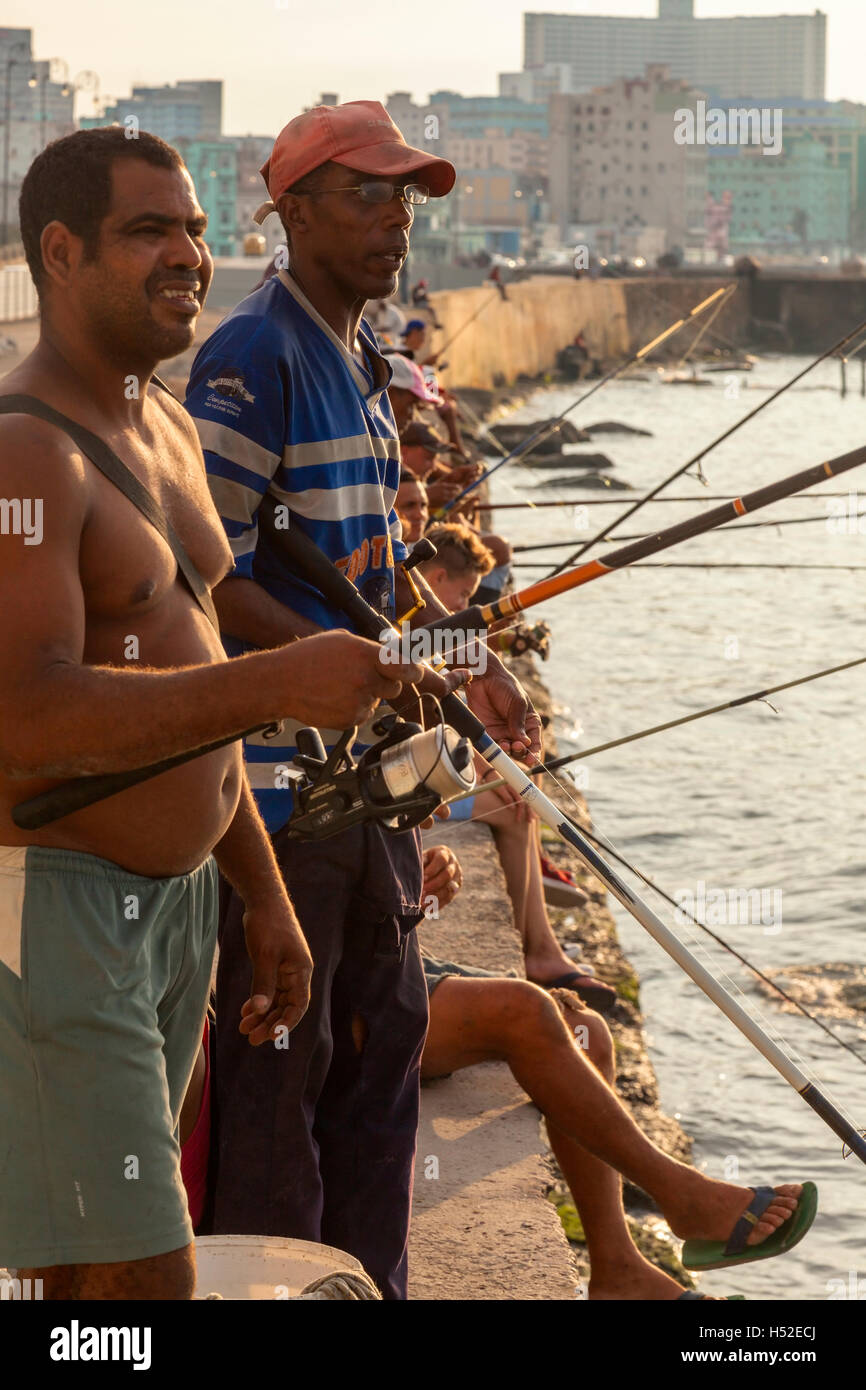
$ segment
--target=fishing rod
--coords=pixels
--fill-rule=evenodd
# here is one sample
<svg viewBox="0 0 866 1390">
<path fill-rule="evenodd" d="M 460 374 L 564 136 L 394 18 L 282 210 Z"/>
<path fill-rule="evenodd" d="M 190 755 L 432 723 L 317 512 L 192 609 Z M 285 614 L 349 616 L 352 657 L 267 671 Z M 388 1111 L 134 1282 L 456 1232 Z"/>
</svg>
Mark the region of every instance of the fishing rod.
<svg viewBox="0 0 866 1390">
<path fill-rule="evenodd" d="M 609 840 L 596 829 L 592 830 L 582 827 L 582 831 L 590 841 L 638 878 L 648 887 L 741 963 L 768 987 L 818 1027 L 835 1042 L 849 1052 L 862 1065 L 866 1066 L 866 1060 L 853 1045 L 843 1038 L 722 937 L 618 851 Z M 481 787 L 449 799 L 448 805 L 505 784 L 503 778 L 483 783 Z M 561 764 L 562 760 L 558 760 L 545 766 L 537 765 L 530 770 L 532 776 Z M 553 777 L 556 786 L 574 803 L 574 798 L 563 783 Z M 506 814 L 513 809 L 515 802 L 501 807 L 501 813 Z M 490 821 L 499 811 L 485 813 L 485 820 Z M 458 831 L 471 822 L 463 820 L 455 826 Z"/>
<path fill-rule="evenodd" d="M 440 519 L 456 506 L 468 493 L 472 492 L 504 465 L 523 456 L 541 439 L 546 438 L 561 426 L 566 417 L 581 404 L 609 382 L 643 359 L 657 347 L 702 313 L 722 296 L 730 294 L 733 287 L 719 289 L 696 306 L 685 316 L 679 319 L 641 348 L 626 361 L 614 367 L 557 416 L 543 424 L 516 448 L 485 470 L 479 478 L 469 484 L 454 498 L 437 511 L 436 518 Z"/>
<path fill-rule="evenodd" d="M 866 1058 L 851 1044 L 759 968 L 715 931 L 686 908 L 640 869 L 626 858 L 613 846 L 608 838 L 595 831 L 583 830 L 586 835 L 596 847 L 602 849 L 676 910 L 704 932 L 715 942 L 733 956 L 767 986 L 818 1027 L 836 1043 L 846 1050 L 862 1065 L 866 1065 Z"/>
<path fill-rule="evenodd" d="M 590 548 L 600 541 L 671 483 L 695 466 L 700 470 L 701 462 L 705 457 L 810 372 L 822 361 L 839 352 L 851 341 L 866 331 L 866 318 L 834 344 L 745 415 L 655 486 L 620 516 L 615 518 L 550 571 L 550 578 L 568 568 Z"/>
<path fill-rule="evenodd" d="M 467 327 L 495 300 L 501 300 L 502 296 L 497 290 L 486 300 L 481 305 L 436 351 L 437 357 L 441 356 L 444 352 Z"/>
<path fill-rule="evenodd" d="M 462 611 L 426 624 L 424 630 L 433 631 L 440 629 L 479 631 L 498 621 L 620 569 L 625 568 L 682 542 L 720 527 L 729 521 L 760 509 L 803 489 L 820 483 L 826 478 L 838 476 L 866 462 L 866 446 L 813 466 L 640 539 L 609 552 L 604 560 L 593 558 L 564 573 L 556 572 L 520 590 L 483 605 L 473 605 Z"/>
<path fill-rule="evenodd" d="M 733 570 L 738 569 L 761 570 L 781 570 L 846 571 L 846 572 L 866 570 L 866 565 L 852 564 L 839 564 L 764 562 L 690 562 L 661 561 L 639 563 L 631 567 L 635 569 L 653 568 L 666 569 L 712 569 Z M 511 568 L 532 569 L 540 569 L 544 567 L 544 561 L 528 562 L 515 561 L 511 563 Z"/>
<path fill-rule="evenodd" d="M 768 697 L 866 664 L 866 655 L 799 677 L 706 707 L 702 709 L 593 746 L 589 748 L 560 756 L 552 760 L 534 765 L 530 772 L 533 776 L 554 772 L 570 764 L 696 721 L 727 710 L 741 707 L 754 702 L 770 702 Z M 504 779 L 484 783 L 483 790 L 490 790 L 504 784 Z M 478 794 L 473 791 L 452 799 L 456 801 Z"/>
<path fill-rule="evenodd" d="M 670 306 L 670 301 L 658 291 L 652 288 L 648 280 L 641 277 L 640 284 L 641 294 L 649 297 L 668 310 Z M 721 333 L 717 329 L 710 332 L 709 336 L 727 348 L 742 354 L 745 349 L 732 339 Z M 619 281 L 633 279 L 617 268 L 607 265 L 605 278 Z"/>
<path fill-rule="evenodd" d="M 488 502 L 481 505 L 482 510 L 542 509 L 569 506 L 579 507 L 602 506 L 622 506 L 627 504 L 621 498 L 592 499 L 575 498 L 553 500 L 535 501 L 531 499 L 508 503 Z M 682 504 L 692 502 L 719 502 L 735 500 L 729 495 L 696 494 L 692 496 L 658 497 L 652 500 L 652 505 Z M 790 500 L 846 499 L 852 496 L 851 492 L 834 492 L 818 493 L 803 492 Z"/>
<path fill-rule="evenodd" d="M 786 525 L 810 524 L 846 519 L 842 517 L 836 518 L 828 515 L 792 518 L 782 518 L 766 521 L 741 523 L 730 527 L 730 533 L 745 529 L 769 528 Z M 573 540 L 568 540 L 540 543 L 517 544 L 512 547 L 513 553 L 522 553 L 541 550 L 560 549 L 573 545 Z M 659 532 L 622 535 L 616 539 L 623 541 L 644 540 L 648 534 L 657 535 Z"/>
<path fill-rule="evenodd" d="M 497 770 L 549 827 L 574 849 L 583 864 L 666 951 L 852 1152 L 866 1164 L 866 1141 L 842 1113 L 664 923 L 601 856 L 574 821 L 542 792 L 529 775 L 499 747 L 467 705 L 451 692 L 440 699 L 441 715 L 457 732 L 468 739 L 491 766 Z M 385 619 L 366 602 L 356 588 L 312 543 L 298 524 L 275 532 L 285 559 L 299 577 L 319 590 L 325 599 L 345 614 L 359 634 L 381 642 Z M 428 670 L 434 669 L 425 662 L 420 662 Z"/>
<path fill-rule="evenodd" d="M 693 341 L 684 354 L 674 366 L 672 370 L 676 371 L 682 367 L 695 350 L 714 322 L 726 302 L 726 298 L 722 298 L 704 323 L 699 329 Z"/>
<path fill-rule="evenodd" d="M 456 694 L 448 694 L 439 700 L 442 716 L 458 733 L 470 740 L 482 757 L 495 768 L 547 826 L 554 830 L 577 854 L 584 865 L 695 982 L 851 1151 L 866 1164 L 866 1139 L 729 992 L 601 856 L 579 826 L 538 788 L 529 775 L 500 748 L 477 718 Z M 361 635 L 380 642 L 384 617 L 366 602 L 352 583 L 332 564 L 297 525 L 278 532 L 282 555 L 300 578 L 319 590 L 327 601 L 344 613 Z"/>
<path fill-rule="evenodd" d="M 432 632 L 443 627 L 455 632 L 477 632 L 504 618 L 509 618 L 532 605 L 544 601 L 724 524 L 734 517 L 754 511 L 796 491 L 842 473 L 866 461 L 866 447 L 805 470 L 609 553 L 606 560 L 593 559 L 565 574 L 538 581 L 521 590 L 484 605 L 474 605 L 461 612 L 442 617 L 416 630 Z M 12 808 L 12 821 L 22 829 L 35 830 L 54 820 L 63 817 L 244 737 L 241 732 L 138 769 L 71 779 Z M 246 736 L 273 727 L 272 723 L 246 731 Z M 268 493 L 261 503 L 266 510 L 274 504 Z M 287 533 L 282 528 L 274 531 L 282 543 Z"/>
</svg>

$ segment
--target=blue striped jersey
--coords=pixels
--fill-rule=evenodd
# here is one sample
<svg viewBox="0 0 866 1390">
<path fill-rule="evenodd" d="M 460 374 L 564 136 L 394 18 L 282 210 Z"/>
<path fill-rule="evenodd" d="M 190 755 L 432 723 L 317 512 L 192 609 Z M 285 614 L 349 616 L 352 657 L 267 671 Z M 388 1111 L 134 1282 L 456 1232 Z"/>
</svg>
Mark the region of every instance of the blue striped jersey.
<svg viewBox="0 0 866 1390">
<path fill-rule="evenodd" d="M 257 526 L 257 511 L 265 492 L 292 511 L 292 519 L 387 618 L 394 615 L 394 566 L 407 556 L 394 506 L 399 478 L 399 442 L 387 391 L 392 369 L 377 347 L 374 335 L 362 319 L 358 333 L 366 361 L 363 368 L 284 270 L 236 305 L 198 352 L 189 379 L 186 407 L 195 421 L 204 453 L 210 489 L 235 556 L 235 575 L 254 578 L 266 591 L 324 629 L 348 626 L 346 617 L 287 569 L 270 534 Z M 259 808 L 271 833 L 287 822 L 292 806 L 290 770 L 298 724 L 287 719 L 280 737 L 269 742 L 258 734 L 245 743 L 247 770 Z M 226 634 L 223 643 L 231 656 L 254 648 Z M 336 744 L 340 731 L 322 729 L 325 746 Z"/>
</svg>

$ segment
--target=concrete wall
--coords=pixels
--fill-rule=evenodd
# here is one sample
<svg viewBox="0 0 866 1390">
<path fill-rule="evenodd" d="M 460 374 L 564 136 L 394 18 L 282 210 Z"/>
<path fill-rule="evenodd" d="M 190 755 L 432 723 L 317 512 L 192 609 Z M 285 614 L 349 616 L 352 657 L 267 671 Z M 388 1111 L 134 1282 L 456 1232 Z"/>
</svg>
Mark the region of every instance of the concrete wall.
<svg viewBox="0 0 866 1390">
<path fill-rule="evenodd" d="M 776 348 L 792 352 L 819 353 L 866 318 L 866 277 L 842 276 L 811 278 L 792 276 L 758 276 L 751 288 L 751 308 L 756 339 Z"/>
<path fill-rule="evenodd" d="M 508 301 L 503 301 L 493 285 L 432 295 L 444 333 L 435 337 L 434 346 L 444 343 L 479 311 L 477 316 L 444 351 L 450 368 L 442 376 L 447 385 L 489 389 L 514 382 L 519 375 L 537 376 L 553 366 L 557 352 L 583 330 L 592 354 L 608 358 L 625 354 L 629 340 L 624 282 L 577 280 L 543 276 L 507 286 Z"/>
<path fill-rule="evenodd" d="M 635 351 L 731 279 L 703 277 L 641 280 L 581 279 L 551 276 L 536 277 L 508 286 L 506 302 L 492 285 L 432 295 L 444 333 L 435 337 L 434 347 L 444 343 L 449 369 L 442 375 L 446 385 L 489 389 L 513 383 L 521 374 L 535 376 L 553 368 L 557 353 L 582 330 L 592 355 L 610 363 Z M 748 285 L 738 283 L 737 292 L 719 313 L 712 325 L 715 334 L 740 344 L 746 341 L 750 314 Z M 670 352 L 685 351 L 709 314 L 671 340 Z M 466 323 L 467 327 L 450 346 L 446 341 Z"/>
</svg>

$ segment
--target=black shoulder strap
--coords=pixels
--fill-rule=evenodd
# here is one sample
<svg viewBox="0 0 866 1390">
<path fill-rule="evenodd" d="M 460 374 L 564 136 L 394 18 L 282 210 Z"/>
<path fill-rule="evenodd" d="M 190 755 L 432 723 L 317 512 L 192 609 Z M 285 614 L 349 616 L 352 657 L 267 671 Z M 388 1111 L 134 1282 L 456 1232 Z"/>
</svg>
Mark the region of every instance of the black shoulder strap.
<svg viewBox="0 0 866 1390">
<path fill-rule="evenodd" d="M 189 557 L 180 539 L 145 486 L 104 441 L 85 427 L 49 406 L 38 398 L 23 394 L 0 395 L 0 414 L 28 414 L 42 419 L 67 433 L 99 471 L 129 499 L 167 543 L 190 590 L 214 628 L 219 631 L 218 619 L 209 590 L 199 571 Z"/>
</svg>

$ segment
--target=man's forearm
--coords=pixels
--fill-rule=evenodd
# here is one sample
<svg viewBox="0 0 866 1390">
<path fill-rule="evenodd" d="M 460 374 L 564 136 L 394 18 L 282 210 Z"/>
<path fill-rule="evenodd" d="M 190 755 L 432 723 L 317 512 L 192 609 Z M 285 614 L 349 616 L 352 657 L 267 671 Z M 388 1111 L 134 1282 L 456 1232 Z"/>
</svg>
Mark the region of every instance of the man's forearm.
<svg viewBox="0 0 866 1390">
<path fill-rule="evenodd" d="M 321 628 L 272 596 L 253 579 L 229 574 L 214 590 L 213 596 L 222 632 L 261 649 L 269 649 L 282 645 L 293 638 L 312 635 Z"/>
<path fill-rule="evenodd" d="M 221 873 L 229 881 L 248 908 L 271 903 L 277 898 L 285 903 L 289 901 L 270 838 L 255 802 L 245 773 L 242 792 L 235 816 L 225 834 L 215 847 L 213 852 Z"/>
<path fill-rule="evenodd" d="M 283 652 L 263 652 L 212 664 L 169 670 L 137 670 L 59 663 L 45 672 L 25 690 L 16 692 L 14 712 L 0 709 L 0 725 L 10 731 L 0 747 L 0 764 L 13 776 L 67 777 L 121 771 L 146 765 L 290 715 L 293 703 L 290 658 Z"/>
</svg>

